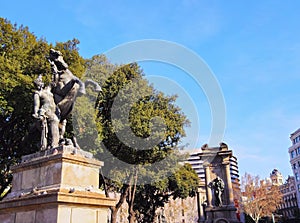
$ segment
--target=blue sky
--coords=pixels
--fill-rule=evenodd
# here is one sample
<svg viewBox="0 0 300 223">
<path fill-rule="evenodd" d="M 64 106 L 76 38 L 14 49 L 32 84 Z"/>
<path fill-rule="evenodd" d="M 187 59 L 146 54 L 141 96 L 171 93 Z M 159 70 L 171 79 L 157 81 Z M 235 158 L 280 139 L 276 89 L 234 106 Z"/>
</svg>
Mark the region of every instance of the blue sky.
<svg viewBox="0 0 300 223">
<path fill-rule="evenodd" d="M 75 1 L 65 0 L 44 2 L 34 0 L 17 2 L 1 1 L 0 15 L 19 25 L 24 24 L 39 37 L 44 37 L 49 42 L 66 41 L 75 37 L 80 40 L 80 54 L 86 58 L 103 53 L 120 44 L 143 39 L 160 39 L 174 42 L 184 46 L 198 54 L 210 68 L 220 84 L 226 104 L 226 129 L 223 141 L 227 143 L 239 160 L 240 173 L 249 172 L 266 178 L 275 167 L 286 176 L 292 173 L 289 163 L 288 148 L 291 144 L 289 137 L 291 133 L 300 127 L 299 85 L 300 81 L 300 1 L 278 1 L 274 0 L 258 1 L 215 1 L 185 0 L 123 1 L 81 0 Z M 157 88 L 168 93 L 178 93 L 180 104 L 191 120 L 193 129 L 188 132 L 187 142 L 194 147 L 198 147 L 207 142 L 211 124 L 209 103 L 205 95 L 182 70 L 167 64 L 142 62 L 142 67 Z M 164 77 L 170 84 L 164 85 L 164 81 L 154 76 Z M 194 128 L 200 129 L 198 141 Z"/>
</svg>

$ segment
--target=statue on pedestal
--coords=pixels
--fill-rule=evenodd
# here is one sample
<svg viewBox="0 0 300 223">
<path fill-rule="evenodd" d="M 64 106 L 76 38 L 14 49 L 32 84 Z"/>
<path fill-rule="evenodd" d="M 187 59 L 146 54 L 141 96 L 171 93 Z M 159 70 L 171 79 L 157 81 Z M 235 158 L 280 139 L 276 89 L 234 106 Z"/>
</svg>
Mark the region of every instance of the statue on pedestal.
<svg viewBox="0 0 300 223">
<path fill-rule="evenodd" d="M 71 113 L 73 109 L 76 97 L 85 94 L 85 87 L 88 85 L 92 85 L 97 92 L 101 91 L 101 87 L 95 82 L 91 80 L 87 80 L 83 82 L 68 69 L 68 65 L 64 60 L 61 52 L 51 49 L 48 57 L 47 58 L 51 65 L 52 73 L 52 80 L 51 85 L 44 87 L 41 74 L 35 81 L 35 85 L 38 87 L 34 94 L 34 112 L 33 117 L 39 120 L 40 127 L 37 128 L 41 131 L 41 150 L 44 150 L 48 148 L 53 148 L 63 144 L 72 145 L 77 148 L 79 147 L 74 136 L 73 139 L 65 139 L 64 136 L 67 121 L 66 120 Z"/>
</svg>

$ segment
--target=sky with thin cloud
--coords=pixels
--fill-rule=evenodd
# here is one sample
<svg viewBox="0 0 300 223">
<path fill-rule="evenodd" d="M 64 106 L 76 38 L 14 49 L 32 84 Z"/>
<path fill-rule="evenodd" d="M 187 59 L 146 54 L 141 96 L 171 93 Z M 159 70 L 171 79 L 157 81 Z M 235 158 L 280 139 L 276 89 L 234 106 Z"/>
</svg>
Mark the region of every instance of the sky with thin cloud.
<svg viewBox="0 0 300 223">
<path fill-rule="evenodd" d="M 30 31 L 52 43 L 65 41 L 75 38 L 80 40 L 80 54 L 85 58 L 104 53 L 121 44 L 144 39 L 158 39 L 174 42 L 198 54 L 210 68 L 217 80 L 223 93 L 226 106 L 226 128 L 223 141 L 233 150 L 239 161 L 240 174 L 247 172 L 267 178 L 275 167 L 287 178 L 292 172 L 289 162 L 288 148 L 292 145 L 288 136 L 300 127 L 300 93 L 299 89 L 300 77 L 300 2 L 296 0 L 281 1 L 275 0 L 257 1 L 221 1 L 182 0 L 124 1 L 80 0 L 76 1 L 66 0 L 41 1 L 33 0 L 31 1 L 2 1 L 0 9 L 0 16 L 20 25 L 28 26 Z M 187 130 L 187 136 L 182 143 L 187 144 L 189 149 L 199 148 L 208 141 L 212 120 L 209 102 L 201 88 L 195 84 L 188 74 L 178 68 L 167 64 L 142 62 L 140 64 L 149 80 L 154 86 L 168 94 L 178 94 L 178 104 L 188 116 L 192 124 L 191 128 Z"/>
</svg>

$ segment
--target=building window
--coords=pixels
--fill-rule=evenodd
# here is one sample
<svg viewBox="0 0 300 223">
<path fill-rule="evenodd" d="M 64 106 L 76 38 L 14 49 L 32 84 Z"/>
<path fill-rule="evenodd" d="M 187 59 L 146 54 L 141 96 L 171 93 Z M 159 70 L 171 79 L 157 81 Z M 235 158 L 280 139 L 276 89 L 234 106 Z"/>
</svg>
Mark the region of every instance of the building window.
<svg viewBox="0 0 300 223">
<path fill-rule="evenodd" d="M 300 191 L 300 184 L 298 184 L 297 187 L 298 187 L 298 191 Z"/>
<path fill-rule="evenodd" d="M 297 150 L 298 155 L 300 155 L 300 147 L 298 147 Z"/>
<path fill-rule="evenodd" d="M 295 144 L 299 142 L 300 140 L 300 136 L 298 136 L 294 139 L 293 140 L 293 144 Z"/>
<path fill-rule="evenodd" d="M 297 169 L 297 166 L 295 162 L 292 166 L 293 169 Z"/>
<path fill-rule="evenodd" d="M 294 158 L 295 156 L 295 150 L 291 151 L 290 155 L 291 153 L 291 158 Z"/>
<path fill-rule="evenodd" d="M 299 181 L 299 174 L 297 173 L 295 173 L 295 177 L 296 181 Z"/>
<path fill-rule="evenodd" d="M 298 143 L 300 140 L 300 136 L 297 136 L 295 139 L 295 143 Z"/>
</svg>

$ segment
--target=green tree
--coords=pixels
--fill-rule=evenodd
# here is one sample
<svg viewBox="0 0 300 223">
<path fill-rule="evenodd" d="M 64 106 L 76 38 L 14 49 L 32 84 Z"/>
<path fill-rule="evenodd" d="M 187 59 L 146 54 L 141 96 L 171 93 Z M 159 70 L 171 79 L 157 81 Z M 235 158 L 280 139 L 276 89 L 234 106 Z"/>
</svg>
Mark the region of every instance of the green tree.
<svg viewBox="0 0 300 223">
<path fill-rule="evenodd" d="M 74 38 L 75 39 L 69 40 L 66 42 L 57 42 L 55 46 L 55 49 L 60 51 L 62 54 L 66 63 L 69 65 L 69 70 L 76 76 L 80 78 L 82 77 L 85 72 L 85 64 L 86 62 L 84 58 L 80 56 L 78 50 L 79 52 L 78 44 L 79 46 L 80 42 L 78 39 Z"/>
<path fill-rule="evenodd" d="M 101 151 L 101 140 L 98 135 L 96 119 L 95 106 L 98 96 L 98 92 L 95 92 L 93 88 L 87 86 L 86 91 L 88 93 L 77 98 L 74 108 L 73 115 L 73 124 L 76 137 L 81 149 L 91 152 L 95 155 Z M 90 79 L 96 82 L 101 86 L 103 86 L 108 78 L 111 74 L 116 68 L 116 66 L 111 64 L 104 55 L 96 55 L 91 58 L 86 60 L 86 69 L 84 74 L 82 77 L 83 81 Z M 102 127 L 98 125 L 100 129 Z M 99 157 L 101 160 L 103 158 Z"/>
<path fill-rule="evenodd" d="M 17 162 L 21 155 L 33 152 L 33 148 L 29 146 L 21 146 L 22 139 L 29 129 L 29 126 L 32 121 L 31 115 L 32 111 L 32 95 L 33 81 L 36 76 L 41 73 L 47 73 L 48 66 L 44 56 L 49 49 L 49 45 L 42 39 L 38 39 L 29 31 L 27 27 L 13 25 L 6 19 L 0 18 L 0 75 L 1 79 L 0 88 L 0 107 L 1 111 L 0 116 L 0 167 L 1 171 L 0 176 L 0 195 L 9 186 L 12 178 L 9 170 L 11 165 Z"/>
<path fill-rule="evenodd" d="M 199 184 L 199 180 L 198 176 L 194 170 L 192 169 L 191 165 L 187 163 L 183 165 L 179 164 L 180 167 L 171 175 L 166 178 L 157 181 L 151 184 L 142 185 L 138 187 L 135 201 L 134 208 L 137 214 L 137 218 L 138 222 L 154 222 L 157 216 L 157 208 L 164 207 L 165 203 L 169 202 L 169 199 L 184 199 L 188 197 L 192 197 L 196 195 L 196 192 Z M 154 174 L 160 174 L 159 173 L 152 173 Z"/>
<path fill-rule="evenodd" d="M 116 222 L 116 216 L 119 209 L 126 200 L 128 204 L 129 222 L 133 222 L 136 218 L 137 212 L 139 218 L 154 211 L 159 207 L 163 206 L 170 196 L 177 197 L 185 197 L 192 194 L 196 184 L 197 175 L 192 175 L 196 178 L 188 177 L 185 184 L 179 180 L 180 173 L 184 174 L 183 170 L 179 171 L 176 175 L 172 175 L 176 169 L 179 158 L 176 153 L 177 144 L 181 137 L 185 135 L 184 128 L 189 122 L 181 111 L 175 104 L 176 96 L 167 96 L 162 93 L 155 90 L 143 77 L 143 72 L 136 63 L 120 66 L 116 66 L 114 71 L 109 74 L 107 79 L 103 82 L 99 76 L 102 87 L 102 91 L 97 100 L 97 124 L 99 137 L 102 142 L 102 149 L 94 152 L 96 157 L 104 161 L 103 173 L 105 184 L 107 191 L 119 192 L 121 194 L 116 206 L 112 208 L 112 222 Z M 87 70 L 91 70 L 95 73 L 107 75 L 103 70 L 102 62 L 96 61 L 97 62 L 89 61 L 91 67 L 87 66 Z M 143 197 L 146 196 L 157 204 L 151 206 L 151 210 L 146 213 L 146 207 L 139 205 Z M 171 156 L 175 157 L 164 163 L 164 166 L 150 168 L 148 167 Z M 156 197 L 150 197 L 154 190 L 157 195 Z M 174 191 L 171 193 L 165 193 L 170 190 Z M 184 170 L 187 170 L 185 165 Z"/>
<path fill-rule="evenodd" d="M 185 135 L 184 126 L 188 124 L 186 118 L 179 108 L 174 103 L 176 96 L 167 96 L 160 92 L 155 91 L 142 76 L 142 71 L 136 63 L 122 66 L 118 69 L 108 78 L 98 99 L 98 111 L 99 133 L 106 148 L 117 158 L 127 163 L 136 164 L 142 164 L 156 162 L 157 160 L 165 158 L 169 150 L 176 146 L 180 137 Z"/>
<path fill-rule="evenodd" d="M 1 79 L 0 86 L 0 180 L 0 194 L 4 197 L 6 188 L 10 185 L 12 178 L 10 171 L 10 166 L 15 164 L 20 161 L 21 156 L 37 151 L 36 141 L 38 141 L 39 135 L 30 133 L 31 125 L 34 121 L 32 117 L 33 107 L 33 94 L 34 89 L 33 82 L 39 74 L 44 74 L 45 82 L 49 82 L 51 78 L 51 71 L 50 66 L 46 58 L 52 45 L 47 43 L 45 39 L 39 39 L 29 31 L 28 27 L 13 25 L 7 19 L 0 18 L 0 75 Z M 78 54 L 76 45 L 79 43 L 76 39 L 65 43 L 56 43 L 59 49 L 63 48 L 65 53 L 69 51 L 70 60 L 67 56 L 65 60 L 70 61 L 70 69 L 78 70 L 77 75 L 80 75 L 83 71 L 84 60 Z M 77 65 L 73 68 L 72 63 Z"/>
</svg>

